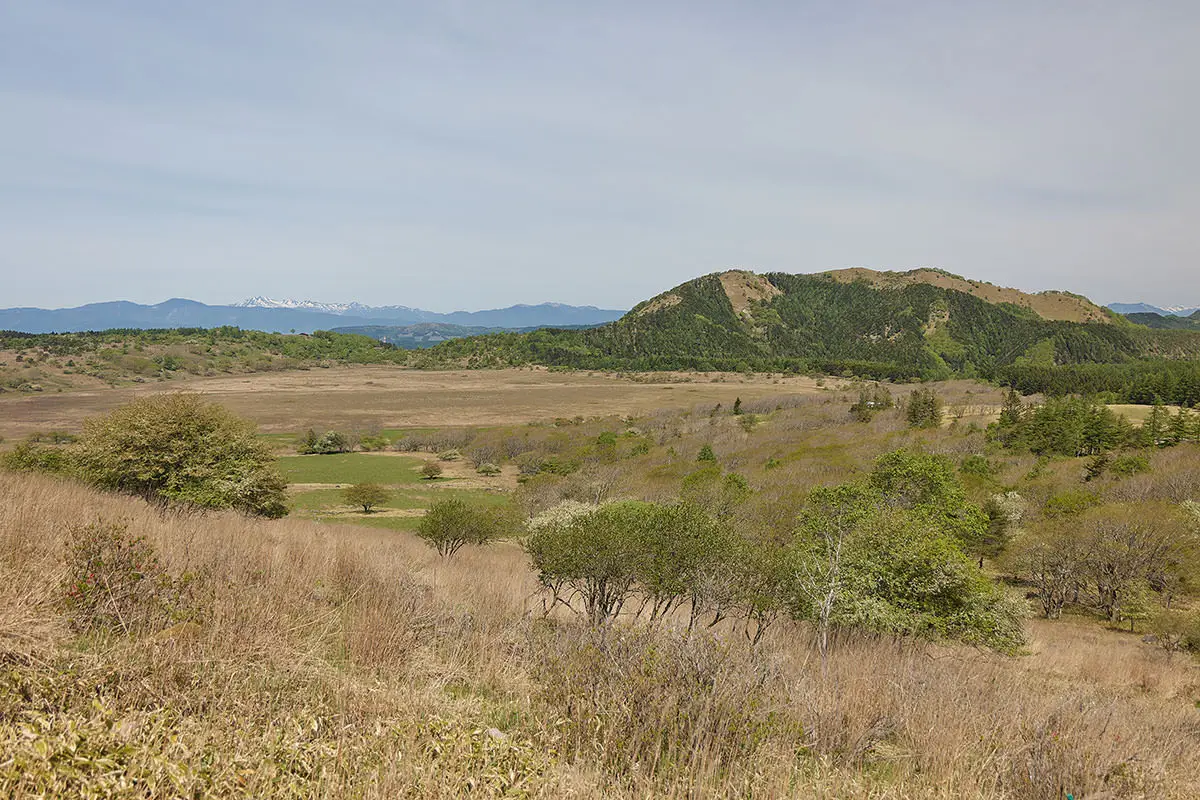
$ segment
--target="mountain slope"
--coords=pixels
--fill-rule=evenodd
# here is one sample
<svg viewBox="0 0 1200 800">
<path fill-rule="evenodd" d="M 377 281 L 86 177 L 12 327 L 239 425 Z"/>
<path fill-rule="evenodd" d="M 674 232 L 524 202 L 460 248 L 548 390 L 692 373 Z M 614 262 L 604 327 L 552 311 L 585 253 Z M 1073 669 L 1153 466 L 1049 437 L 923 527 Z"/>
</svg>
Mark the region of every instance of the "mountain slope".
<svg viewBox="0 0 1200 800">
<path fill-rule="evenodd" d="M 1200 353 L 1200 339 L 1181 332 L 1149 330 L 1135 326 L 1080 297 L 1064 293 L 1026 294 L 923 269 L 909 273 L 876 273 L 860 271 L 811 275 L 767 274 L 733 271 L 699 277 L 638 305 L 617 322 L 586 331 L 541 331 L 524 335 L 502 334 L 446 342 L 428 351 L 430 363 L 463 363 L 473 366 L 532 363 L 590 368 L 637 369 L 761 370 L 810 369 L 897 378 L 944 377 L 952 374 L 994 376 L 1002 367 L 1125 362 L 1147 355 L 1185 357 Z M 999 297 L 1001 302 L 986 301 L 981 295 Z M 953 287 L 966 284 L 970 292 Z"/>
<path fill-rule="evenodd" d="M 1110 318 L 1103 309 L 1082 296 L 1062 291 L 1046 291 L 1038 293 L 1028 293 L 962 277 L 939 269 L 921 268 L 905 272 L 876 271 L 864 268 L 851 268 L 820 273 L 841 282 L 865 282 L 876 288 L 894 289 L 921 284 L 962 292 L 993 304 L 1010 304 L 1031 310 L 1044 319 L 1052 321 L 1108 323 Z"/>
</svg>

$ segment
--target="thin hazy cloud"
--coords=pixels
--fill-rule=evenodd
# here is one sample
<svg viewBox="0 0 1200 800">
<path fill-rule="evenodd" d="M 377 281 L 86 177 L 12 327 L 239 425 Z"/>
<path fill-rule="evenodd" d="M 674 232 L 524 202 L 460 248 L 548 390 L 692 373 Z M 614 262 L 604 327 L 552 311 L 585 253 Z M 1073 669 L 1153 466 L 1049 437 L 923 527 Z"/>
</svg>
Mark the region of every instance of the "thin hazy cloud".
<svg viewBox="0 0 1200 800">
<path fill-rule="evenodd" d="M 211 2 L 199 4 L 43 0 L 0 6 L 0 305 L 62 306 L 117 297 L 151 303 L 174 295 L 222 303 L 258 293 L 450 310 L 552 300 L 621 308 L 698 274 L 730 267 L 803 272 L 857 265 L 889 270 L 929 265 L 1023 289 L 1068 288 L 1104 301 L 1198 304 L 1200 157 L 1196 156 L 1200 5 L 1184 2 L 948 3 L 545 3 Z"/>
</svg>

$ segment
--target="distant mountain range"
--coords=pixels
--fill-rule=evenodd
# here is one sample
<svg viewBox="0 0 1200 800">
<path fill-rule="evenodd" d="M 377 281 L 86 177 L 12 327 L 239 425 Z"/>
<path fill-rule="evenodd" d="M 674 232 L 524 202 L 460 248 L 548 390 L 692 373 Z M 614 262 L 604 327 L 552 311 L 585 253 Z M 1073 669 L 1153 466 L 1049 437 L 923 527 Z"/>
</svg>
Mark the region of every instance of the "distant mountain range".
<svg viewBox="0 0 1200 800">
<path fill-rule="evenodd" d="M 0 329 L 30 333 L 72 332 L 121 328 L 133 329 L 231 326 L 260 331 L 310 333 L 314 331 L 356 326 L 409 326 L 422 323 L 444 323 L 449 325 L 510 330 L 557 326 L 575 327 L 597 325 L 620 318 L 624 311 L 550 303 L 535 305 L 521 304 L 499 309 L 441 313 L 403 306 L 372 307 L 356 303 L 339 304 L 254 297 L 234 305 L 210 305 L 186 299 L 172 299 L 152 306 L 123 301 L 97 303 L 66 309 L 15 308 L 0 309 Z"/>
<path fill-rule="evenodd" d="M 1106 306 L 1111 310 L 1124 315 L 1137 314 L 1157 314 L 1161 316 L 1168 316 L 1189 317 L 1200 311 L 1200 307 L 1189 307 L 1177 306 L 1159 307 L 1143 303 L 1113 303 Z"/>
</svg>

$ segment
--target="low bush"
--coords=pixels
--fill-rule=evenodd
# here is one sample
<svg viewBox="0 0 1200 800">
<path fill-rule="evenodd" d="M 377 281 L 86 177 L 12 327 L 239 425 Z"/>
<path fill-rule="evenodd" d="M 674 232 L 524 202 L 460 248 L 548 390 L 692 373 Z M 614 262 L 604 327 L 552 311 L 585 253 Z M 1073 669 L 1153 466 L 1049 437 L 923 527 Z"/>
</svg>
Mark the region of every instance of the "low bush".
<svg viewBox="0 0 1200 800">
<path fill-rule="evenodd" d="M 98 521 L 71 529 L 66 556 L 66 575 L 64 580 L 62 606 L 72 629 L 81 632 L 101 632 L 127 634 L 159 629 L 178 622 L 195 620 L 200 614 L 200 581 L 194 573 L 187 573 L 173 578 L 161 564 L 154 549 L 143 537 L 130 534 L 125 523 Z"/>
</svg>

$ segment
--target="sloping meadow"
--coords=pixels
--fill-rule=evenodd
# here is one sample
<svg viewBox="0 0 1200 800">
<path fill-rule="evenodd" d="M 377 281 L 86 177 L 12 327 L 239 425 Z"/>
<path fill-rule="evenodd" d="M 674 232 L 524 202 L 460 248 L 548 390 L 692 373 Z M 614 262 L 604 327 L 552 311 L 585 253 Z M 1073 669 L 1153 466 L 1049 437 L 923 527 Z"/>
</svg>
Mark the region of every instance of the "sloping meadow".
<svg viewBox="0 0 1200 800">
<path fill-rule="evenodd" d="M 1032 623 L 1030 654 L 1014 658 L 967 649 L 870 638 L 841 640 L 822 671 L 805 628 L 780 625 L 755 648 L 723 629 L 691 636 L 626 620 L 596 631 L 571 618 L 544 617 L 525 555 L 515 546 L 468 549 L 445 561 L 408 534 L 288 521 L 253 521 L 233 514 L 163 515 L 142 503 L 41 476 L 1 474 L 0 493 L 0 793 L 5 796 L 482 797 L 642 797 L 751 796 L 1056 798 L 1065 790 L 1080 796 L 1191 798 L 1200 795 L 1200 684 L 1193 662 L 1089 627 Z M 88 560 L 122 542 L 124 560 Z"/>
</svg>

